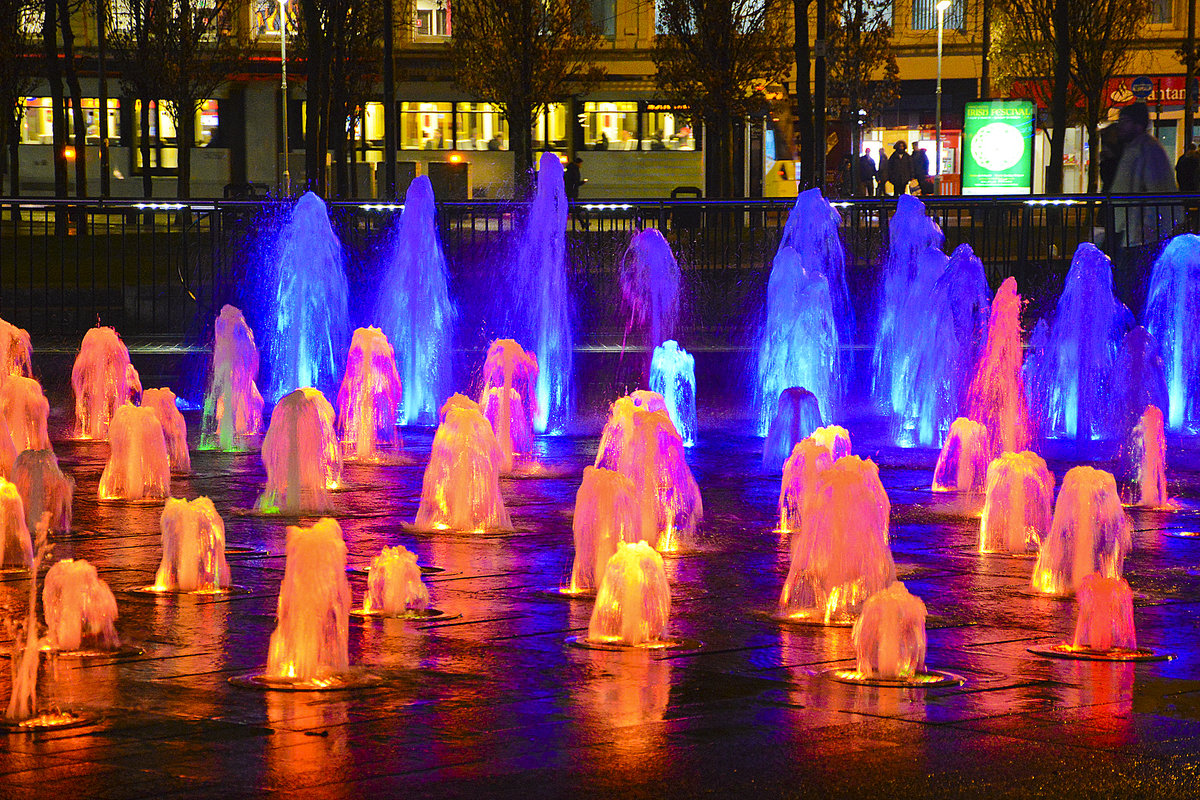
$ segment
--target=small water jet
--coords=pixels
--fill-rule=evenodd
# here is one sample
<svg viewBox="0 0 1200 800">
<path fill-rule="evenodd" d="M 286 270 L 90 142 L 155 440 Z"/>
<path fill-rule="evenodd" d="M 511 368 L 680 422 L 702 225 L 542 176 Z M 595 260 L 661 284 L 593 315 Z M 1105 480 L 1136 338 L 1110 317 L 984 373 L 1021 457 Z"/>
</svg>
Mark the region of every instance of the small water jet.
<svg viewBox="0 0 1200 800">
<path fill-rule="evenodd" d="M 71 380 L 75 398 L 75 437 L 89 439 L 107 439 L 109 426 L 119 408 L 134 401 L 141 393 L 140 378 L 130 362 L 129 352 L 114 329 L 107 327 L 97 327 L 89 330 L 85 335 L 73 367 Z"/>
<path fill-rule="evenodd" d="M 799 193 L 783 230 L 777 252 L 789 247 L 801 255 L 804 269 L 811 275 L 816 274 L 822 275 L 828 283 L 832 311 L 840 341 L 847 345 L 853 341 L 855 328 L 854 312 L 847 283 L 845 254 L 840 235 L 841 215 L 816 187 Z"/>
<path fill-rule="evenodd" d="M 770 472 L 780 469 L 793 452 L 795 445 L 810 435 L 823 424 L 817 399 L 811 392 L 801 387 L 789 387 L 780 394 L 775 415 L 772 419 L 764 442 L 763 457 L 763 471 Z"/>
<path fill-rule="evenodd" d="M 578 642 L 583 646 L 636 647 L 653 648 L 675 645 L 667 636 L 671 604 L 671 596 L 661 555 L 643 541 L 619 544 L 605 565 L 589 625 L 587 639 Z"/>
<path fill-rule="evenodd" d="M 1055 481 L 1044 460 L 1034 452 L 1024 451 L 1019 453 L 1003 453 L 988 465 L 984 506 L 982 511 L 979 549 L 981 553 L 995 553 L 1024 554 L 1037 552 L 1041 542 L 1051 529 Z"/>
<path fill-rule="evenodd" d="M 0 571 L 23 570 L 28 569 L 33 559 L 34 551 L 26 521 L 24 507 L 17 487 L 8 481 L 0 478 L 0 549 Z"/>
<path fill-rule="evenodd" d="M 167 498 L 170 494 L 170 478 L 171 466 L 162 425 L 155 411 L 148 407 L 127 405 L 118 407 L 109 427 L 110 454 L 100 479 L 98 497 L 102 500 L 150 500 Z"/>
<path fill-rule="evenodd" d="M 330 491 L 337 488 L 341 480 L 342 466 L 341 450 L 335 433 L 333 408 L 318 389 L 306 387 L 287 394 L 274 408 L 262 448 L 262 458 L 267 474 L 266 485 L 257 502 L 257 507 L 261 512 L 293 514 L 330 511 L 332 507 Z"/>
<path fill-rule="evenodd" d="M 120 649 L 120 641 L 115 628 L 118 611 L 115 597 L 107 585 L 99 576 L 95 567 L 85 560 L 64 559 L 54 564 L 46 574 L 42 597 L 47 628 L 46 649 L 67 652 L 111 652 Z"/>
<path fill-rule="evenodd" d="M 1050 534 L 1043 542 L 1032 574 L 1031 585 L 1035 592 L 1060 596 L 1071 595 L 1086 575 L 1097 572 L 1106 577 L 1122 577 L 1124 559 L 1132 545 L 1129 519 L 1122 507 L 1113 475 L 1087 466 L 1076 466 L 1066 473 L 1056 502 Z"/>
<path fill-rule="evenodd" d="M 805 506 L 813 494 L 812 490 L 820 473 L 833 465 L 834 461 L 828 449 L 811 438 L 807 438 L 796 444 L 790 456 L 784 464 L 778 506 L 780 518 L 779 529 L 782 533 L 798 530 L 802 522 Z"/>
<path fill-rule="evenodd" d="M 790 570 L 780 597 L 777 617 L 784 621 L 833 625 L 850 623 L 857 617 L 865 599 L 895 581 L 895 567 L 888 543 L 890 502 L 878 476 L 878 467 L 871 461 L 847 455 L 818 473 L 803 502 L 800 530 L 792 532 Z"/>
<path fill-rule="evenodd" d="M 466 397 L 455 395 L 446 402 L 441 410 L 442 422 L 435 433 L 428 465 L 424 473 L 420 503 L 413 528 L 422 531 L 455 530 L 481 533 L 490 530 L 510 530 L 512 526 L 500 492 L 499 478 L 504 456 L 490 425 L 477 406 Z"/>
<path fill-rule="evenodd" d="M 573 518 L 573 532 L 575 552 L 568 593 L 579 594 L 595 590 L 600 582 L 605 565 L 621 543 L 639 541 L 641 534 L 642 517 L 637 490 L 627 476 L 613 470 L 589 466 L 584 469 L 582 482 L 577 492 Z"/>
<path fill-rule="evenodd" d="M 159 592 L 211 593 L 224 591 L 230 587 L 230 572 L 225 556 L 225 527 L 211 500 L 205 496 L 190 501 L 174 498 L 168 499 L 160 519 L 162 557 L 151 591 Z"/>
<path fill-rule="evenodd" d="M 404 206 L 394 225 L 383 260 L 384 274 L 376 304 L 376 320 L 396 350 L 404 393 L 400 423 L 429 425 L 437 422 L 438 403 L 446 396 L 450 381 L 452 335 L 457 313 L 449 298 L 447 264 L 437 230 L 435 200 L 432 185 L 426 175 L 415 177 L 407 189 Z"/>
<path fill-rule="evenodd" d="M 141 405 L 152 410 L 158 418 L 163 430 L 172 472 L 185 474 L 191 471 L 190 453 L 188 448 L 186 422 L 177 405 L 175 394 L 168 388 L 144 390 Z"/>
<path fill-rule="evenodd" d="M 1200 432 L 1200 337 L 1196 336 L 1192 326 L 1200 316 L 1200 237 L 1193 234 L 1181 234 L 1170 240 L 1155 262 L 1150 281 L 1144 317 L 1146 327 L 1161 347 L 1169 396 L 1167 425 L 1172 431 L 1192 433 Z"/>
<path fill-rule="evenodd" d="M 809 438 L 826 449 L 835 462 L 842 457 L 851 455 L 851 444 L 849 431 L 842 426 L 830 425 L 828 426 L 820 427 L 813 431 Z"/>
<path fill-rule="evenodd" d="M 43 514 L 49 514 L 47 523 L 51 532 L 68 532 L 71 527 L 73 498 L 75 483 L 72 477 L 64 474 L 59 468 L 57 458 L 51 450 L 24 450 L 13 464 L 11 480 L 17 488 L 23 503 L 27 528 L 32 528 Z"/>
<path fill-rule="evenodd" d="M 1077 619 L 1072 642 L 1030 647 L 1030 652 L 1051 657 L 1079 660 L 1122 661 L 1140 661 L 1169 660 L 1174 656 L 1138 646 L 1133 616 L 1133 593 L 1128 583 L 1119 577 L 1108 577 L 1092 572 L 1083 578 L 1077 589 Z"/>
<path fill-rule="evenodd" d="M 680 269 L 669 244 L 659 230 L 651 228 L 635 233 L 621 260 L 619 278 L 624 311 L 628 312 L 630 319 L 625 338 L 635 326 L 644 331 L 643 342 L 649 352 L 673 337 L 680 310 Z"/>
<path fill-rule="evenodd" d="M 342 245 L 332 228 L 325 202 L 312 192 L 306 192 L 295 204 L 290 218 L 280 231 L 274 248 L 271 279 L 274 292 L 271 311 L 273 322 L 267 344 L 270 369 L 270 398 L 278 402 L 286 395 L 300 388 L 312 387 L 331 392 L 340 373 L 339 364 L 344 351 L 348 314 L 348 289 L 343 263 Z"/>
<path fill-rule="evenodd" d="M 9 376 L 32 377 L 32 351 L 31 338 L 27 331 L 0 318 L 0 385 L 4 384 Z"/>
<path fill-rule="evenodd" d="M 1148 405 L 1133 432 L 1132 454 L 1136 465 L 1136 484 L 1139 490 L 1138 506 L 1151 508 L 1169 507 L 1165 470 L 1166 448 L 1163 415 L 1160 409 Z"/>
<path fill-rule="evenodd" d="M 950 431 L 937 460 L 932 483 L 932 490 L 936 492 L 954 491 L 971 492 L 982 492 L 985 488 L 986 475 L 991 457 L 991 448 L 987 429 L 982 424 L 960 417 L 951 424 Z"/>
<path fill-rule="evenodd" d="M 346 371 L 337 396 L 337 429 L 343 450 L 349 458 L 362 461 L 378 460 L 380 449 L 399 446 L 400 438 L 396 423 L 402 397 L 402 389 L 392 346 L 379 328 L 357 328 L 353 334 L 346 365 Z"/>
<path fill-rule="evenodd" d="M 686 448 L 694 446 L 698 429 L 696 399 L 695 359 L 672 339 L 654 348 L 650 369 L 649 390 L 662 396 L 668 414 L 681 437 Z"/>
<path fill-rule="evenodd" d="M 368 572 L 368 587 L 361 612 L 351 612 L 369 616 L 410 617 L 432 616 L 438 612 L 430 607 L 430 596 L 422 578 L 416 555 L 402 546 L 386 547 L 372 559 Z"/>
<path fill-rule="evenodd" d="M 215 322 L 209 386 L 205 395 L 200 444 L 201 449 L 235 450 L 245 448 L 248 439 L 261 433 L 264 401 L 256 384 L 260 358 L 253 333 L 240 310 L 225 304 Z"/>
<path fill-rule="evenodd" d="M 969 418 L 984 425 L 988 432 L 992 455 L 996 456 L 1003 452 L 1019 452 L 1027 449 L 1030 441 L 1029 418 L 1021 370 L 1023 358 L 1020 322 L 1021 299 L 1014 278 L 1010 277 L 1003 282 L 993 298 L 985 347 L 968 392 Z"/>
<path fill-rule="evenodd" d="M 519 459 L 531 457 L 534 447 L 533 425 L 539 413 L 537 390 L 540 372 L 536 355 L 525 351 L 516 341 L 509 339 L 494 340 L 489 347 L 483 370 L 484 384 L 479 403 L 481 409 L 491 426 L 504 457 L 502 467 L 503 472 L 510 472 Z"/>
<path fill-rule="evenodd" d="M 31 378 L 15 375 L 7 378 L 0 386 L 0 412 L 5 418 L 15 451 L 51 449 L 48 428 L 49 404 L 39 383 Z"/>
</svg>

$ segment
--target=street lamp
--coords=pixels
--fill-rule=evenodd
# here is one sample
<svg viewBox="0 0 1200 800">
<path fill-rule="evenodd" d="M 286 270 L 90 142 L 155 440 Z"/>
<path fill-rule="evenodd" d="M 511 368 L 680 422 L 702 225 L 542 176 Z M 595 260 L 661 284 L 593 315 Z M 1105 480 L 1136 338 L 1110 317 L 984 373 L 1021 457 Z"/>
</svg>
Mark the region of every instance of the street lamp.
<svg viewBox="0 0 1200 800">
<path fill-rule="evenodd" d="M 288 127 L 288 107 L 287 103 L 288 95 L 287 72 L 287 6 L 288 0 L 279 0 L 281 29 L 281 48 L 282 130 L 284 164 L 283 169 L 283 182 L 285 195 L 290 195 L 289 142 Z"/>
<path fill-rule="evenodd" d="M 938 34 L 937 39 L 936 111 L 936 134 L 934 175 L 937 182 L 937 193 L 940 193 L 941 187 L 940 171 L 942 164 L 941 156 L 942 138 L 942 62 L 944 19 L 945 12 L 951 4 L 952 0 L 938 0 L 936 5 Z"/>
</svg>

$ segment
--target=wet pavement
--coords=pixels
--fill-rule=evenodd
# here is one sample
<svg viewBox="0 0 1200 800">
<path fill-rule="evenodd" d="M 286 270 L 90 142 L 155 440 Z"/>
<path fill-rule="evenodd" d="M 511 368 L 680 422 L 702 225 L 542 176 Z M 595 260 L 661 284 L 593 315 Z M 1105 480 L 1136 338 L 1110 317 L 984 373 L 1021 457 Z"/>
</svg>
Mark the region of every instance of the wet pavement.
<svg viewBox="0 0 1200 800">
<path fill-rule="evenodd" d="M 210 496 L 225 519 L 233 581 L 246 592 L 204 598 L 144 595 L 159 561 L 158 505 L 96 502 L 96 488 L 108 445 L 58 441 L 60 462 L 77 479 L 74 531 L 54 538 L 53 558 L 87 558 L 118 595 L 121 639 L 145 650 L 132 658 L 44 661 L 40 706 L 70 708 L 93 717 L 87 727 L 0 737 L 0 797 L 122 798 L 184 796 L 254 797 L 290 793 L 303 797 L 720 797 L 1098 796 L 1195 797 L 1200 794 L 1200 541 L 1169 534 L 1200 529 L 1200 453 L 1173 442 L 1167 466 L 1179 512 L 1130 511 L 1136 531 L 1125 574 L 1134 589 L 1139 645 L 1174 652 L 1176 660 L 1134 664 L 1058 661 L 1034 656 L 1026 648 L 1070 637 L 1074 604 L 1025 593 L 1033 560 L 976 554 L 977 509 L 927 491 L 936 453 L 855 442 L 855 453 L 877 459 L 892 503 L 892 546 L 901 580 L 929 607 L 927 665 L 965 677 L 962 686 L 921 690 L 872 688 L 835 683 L 820 673 L 854 663 L 849 629 L 783 626 L 770 618 L 788 568 L 788 543 L 774 531 L 779 478 L 759 473 L 761 439 L 706 431 L 689 455 L 707 511 L 694 549 L 665 559 L 673 594 L 671 635 L 702 641 L 700 650 L 621 653 L 578 650 L 564 641 L 586 629 L 591 601 L 554 595 L 572 566 L 571 511 L 583 468 L 595 457 L 594 437 L 547 439 L 540 443 L 548 477 L 502 481 L 515 532 L 500 535 L 416 534 L 403 527 L 414 518 L 431 435 L 407 431 L 410 465 L 348 466 L 336 503 L 353 567 L 364 568 L 383 545 L 405 544 L 427 568 L 432 601 L 448 618 L 421 622 L 351 618 L 351 659 L 385 680 L 375 688 L 329 693 L 264 692 L 234 687 L 226 679 L 264 667 L 282 572 L 286 520 L 250 513 L 264 477 L 259 455 L 193 452 L 193 475 L 173 480 L 174 496 Z M 9 574 L 0 583 L 4 616 L 23 606 L 27 582 Z M 357 606 L 367 585 L 364 573 L 349 576 Z M 1060 483 L 1070 462 L 1050 461 Z M 0 669 L 0 696 L 9 692 L 7 669 Z"/>
</svg>

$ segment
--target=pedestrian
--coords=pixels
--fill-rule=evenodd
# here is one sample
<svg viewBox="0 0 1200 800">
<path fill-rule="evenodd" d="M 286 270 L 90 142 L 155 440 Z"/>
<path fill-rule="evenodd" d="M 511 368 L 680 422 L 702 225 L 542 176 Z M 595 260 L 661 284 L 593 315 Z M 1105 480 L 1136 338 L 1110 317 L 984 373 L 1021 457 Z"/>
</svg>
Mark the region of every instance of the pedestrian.
<svg viewBox="0 0 1200 800">
<path fill-rule="evenodd" d="M 913 175 L 918 185 L 921 195 L 931 195 L 935 193 L 935 188 L 930 176 L 930 161 L 926 150 L 914 141 L 912 157 Z"/>
<path fill-rule="evenodd" d="M 871 155 L 871 148 L 866 148 L 863 155 L 859 159 L 859 173 L 858 177 L 861 195 L 865 197 L 873 197 L 875 194 L 875 180 L 878 170 L 874 160 Z"/>
<path fill-rule="evenodd" d="M 1176 180 L 1179 191 L 1186 193 L 1195 193 L 1200 190 L 1200 152 L 1195 141 L 1189 141 L 1186 146 L 1185 151 L 1178 160 L 1175 169 Z"/>
<path fill-rule="evenodd" d="M 578 201 L 581 187 L 586 181 L 581 174 L 582 159 L 577 156 L 564 169 L 564 182 L 565 194 L 569 201 Z M 574 203 L 571 212 L 584 230 L 590 230 L 590 222 L 584 210 Z"/>
<path fill-rule="evenodd" d="M 1100 130 L 1099 173 L 1102 193 L 1109 194 L 1112 190 L 1112 185 L 1120 159 L 1123 145 L 1119 137 L 1118 123 L 1113 123 Z"/>
<path fill-rule="evenodd" d="M 893 152 L 888 159 L 888 177 L 893 187 L 893 193 L 897 196 L 908 192 L 908 185 L 913 176 L 912 160 L 907 150 L 907 143 L 902 140 L 895 142 Z"/>
</svg>

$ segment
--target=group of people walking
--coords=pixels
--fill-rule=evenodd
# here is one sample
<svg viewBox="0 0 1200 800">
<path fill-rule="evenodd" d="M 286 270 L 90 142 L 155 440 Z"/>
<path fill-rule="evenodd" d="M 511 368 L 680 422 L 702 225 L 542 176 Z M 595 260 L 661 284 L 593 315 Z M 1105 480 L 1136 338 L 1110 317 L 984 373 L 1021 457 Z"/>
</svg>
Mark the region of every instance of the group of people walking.
<svg viewBox="0 0 1200 800">
<path fill-rule="evenodd" d="M 906 141 L 901 140 L 894 143 L 892 155 L 887 156 L 881 146 L 879 150 L 877 163 L 869 148 L 859 157 L 858 172 L 858 195 L 863 196 L 897 196 L 901 194 L 936 195 L 937 188 L 931 173 L 930 155 L 915 141 L 910 155 Z"/>
</svg>

